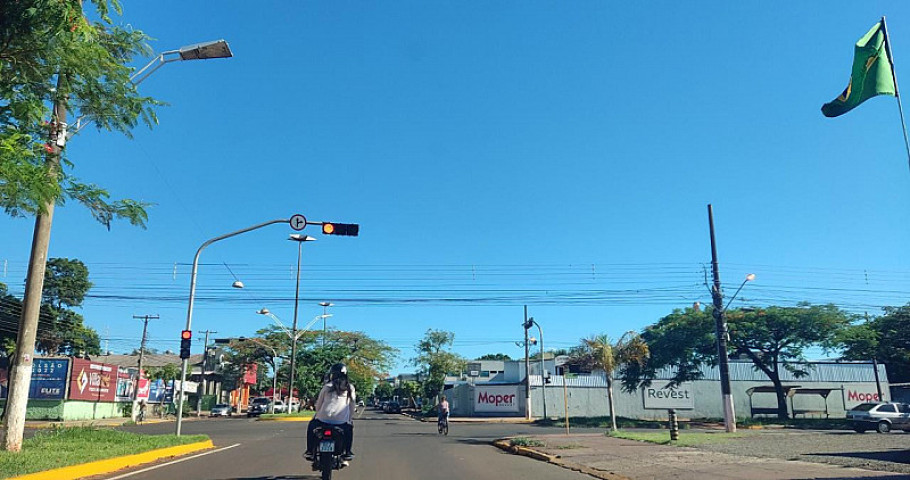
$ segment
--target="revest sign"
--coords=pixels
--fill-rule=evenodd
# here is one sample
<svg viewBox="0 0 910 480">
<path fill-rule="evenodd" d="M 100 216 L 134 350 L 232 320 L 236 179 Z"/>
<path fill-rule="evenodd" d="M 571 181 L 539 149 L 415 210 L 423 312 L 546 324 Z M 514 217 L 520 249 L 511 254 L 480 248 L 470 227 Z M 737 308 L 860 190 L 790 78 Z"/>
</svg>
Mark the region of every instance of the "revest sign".
<svg viewBox="0 0 910 480">
<path fill-rule="evenodd" d="M 474 393 L 474 412 L 480 412 L 515 413 L 519 412 L 518 393 L 517 386 L 511 385 L 509 386 L 475 386 Z"/>
<path fill-rule="evenodd" d="M 671 382 L 655 382 L 649 387 L 644 387 L 642 390 L 644 409 L 694 409 L 694 390 L 691 383 L 683 383 L 677 386 L 672 385 Z"/>
</svg>

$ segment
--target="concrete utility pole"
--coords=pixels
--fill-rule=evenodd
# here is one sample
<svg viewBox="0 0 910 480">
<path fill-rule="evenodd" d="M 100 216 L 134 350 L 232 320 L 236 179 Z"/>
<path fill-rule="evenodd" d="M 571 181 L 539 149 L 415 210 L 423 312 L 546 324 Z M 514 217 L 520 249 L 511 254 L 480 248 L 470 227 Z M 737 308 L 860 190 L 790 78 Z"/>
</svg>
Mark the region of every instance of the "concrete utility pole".
<svg viewBox="0 0 910 480">
<path fill-rule="evenodd" d="M 207 382 L 205 374 L 208 352 L 209 334 L 219 333 L 217 331 L 205 330 L 203 349 L 203 358 L 201 370 L 202 391 L 197 394 L 197 416 L 201 415 L 201 403 L 203 395 L 208 395 Z"/>
<path fill-rule="evenodd" d="M 3 430 L 3 446 L 6 451 L 20 452 L 22 444 L 34 353 L 52 223 L 55 205 L 55 198 L 44 204 L 36 215 L 22 310 L 17 337 L 16 349 L 11 362 L 9 388 Z M 58 73 L 56 91 L 59 96 L 55 100 L 45 163 L 47 167 L 50 183 L 56 185 L 59 176 L 60 160 L 66 139 L 68 96 L 60 93 L 66 91 L 65 74 Z"/>
<path fill-rule="evenodd" d="M 727 347 L 727 328 L 719 273 L 712 205 L 708 204 L 708 210 L 712 260 L 713 284 L 712 292 L 713 306 L 712 314 L 715 320 L 716 326 L 718 361 L 721 385 L 725 427 L 726 432 L 736 432 L 736 422 L 730 380 Z"/>
<path fill-rule="evenodd" d="M 159 315 L 143 315 L 141 316 L 133 315 L 133 319 L 143 319 L 143 331 L 140 345 L 138 362 L 137 366 L 138 370 L 137 383 L 133 391 L 131 418 L 135 422 L 138 414 L 138 389 L 139 379 L 141 379 L 144 354 L 147 340 L 147 328 L 149 320 L 154 319 L 160 319 Z"/>
<path fill-rule="evenodd" d="M 525 382 L 526 404 L 526 417 L 529 421 L 531 418 L 531 398 L 530 375 L 529 343 L 529 330 L 530 326 L 528 322 L 527 306 L 525 304 L 524 309 L 524 321 L 523 325 L 524 329 L 525 368 Z"/>
</svg>

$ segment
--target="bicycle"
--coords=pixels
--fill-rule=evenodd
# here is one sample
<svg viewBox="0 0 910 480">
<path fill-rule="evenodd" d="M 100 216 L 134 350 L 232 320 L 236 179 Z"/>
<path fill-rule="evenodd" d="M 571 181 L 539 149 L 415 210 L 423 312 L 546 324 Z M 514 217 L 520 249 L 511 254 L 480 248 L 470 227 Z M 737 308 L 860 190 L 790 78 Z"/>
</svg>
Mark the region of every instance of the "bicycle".
<svg viewBox="0 0 910 480">
<path fill-rule="evenodd" d="M 448 423 L 448 415 L 447 413 L 444 415 L 440 415 L 438 419 L 438 433 L 442 435 L 448 435 L 449 426 Z"/>
</svg>

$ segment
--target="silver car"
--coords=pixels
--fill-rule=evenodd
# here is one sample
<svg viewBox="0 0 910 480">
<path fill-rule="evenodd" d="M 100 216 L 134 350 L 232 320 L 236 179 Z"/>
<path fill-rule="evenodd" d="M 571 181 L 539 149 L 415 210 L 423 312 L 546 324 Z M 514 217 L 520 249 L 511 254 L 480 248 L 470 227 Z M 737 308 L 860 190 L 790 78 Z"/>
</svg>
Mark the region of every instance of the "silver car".
<svg viewBox="0 0 910 480">
<path fill-rule="evenodd" d="M 863 403 L 849 410 L 846 415 L 847 420 L 851 422 L 853 428 L 856 432 L 863 433 L 868 430 L 875 430 L 881 433 L 886 433 L 894 429 L 900 429 L 910 432 L 910 405 L 902 403 L 887 402 L 883 403 Z"/>
<path fill-rule="evenodd" d="M 232 416 L 233 409 L 231 405 L 225 404 L 216 404 L 210 411 L 210 417 L 221 416 L 228 416 L 228 417 Z"/>
</svg>

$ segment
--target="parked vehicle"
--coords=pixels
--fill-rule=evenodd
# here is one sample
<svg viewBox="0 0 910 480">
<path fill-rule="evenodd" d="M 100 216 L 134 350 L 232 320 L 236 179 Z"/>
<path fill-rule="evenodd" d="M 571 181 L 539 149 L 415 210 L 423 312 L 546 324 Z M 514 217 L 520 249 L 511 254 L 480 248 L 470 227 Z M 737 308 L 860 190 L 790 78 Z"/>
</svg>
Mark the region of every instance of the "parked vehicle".
<svg viewBox="0 0 910 480">
<path fill-rule="evenodd" d="M 313 429 L 317 440 L 317 452 L 312 464 L 313 471 L 320 471 L 322 480 L 330 480 L 332 476 L 332 471 L 343 468 L 349 464 L 342 459 L 345 441 L 344 431 L 340 426 L 330 425 L 322 425 Z"/>
<path fill-rule="evenodd" d="M 282 401 L 278 399 L 275 403 L 274 409 L 274 413 L 286 413 L 288 408 L 286 404 Z"/>
<path fill-rule="evenodd" d="M 231 417 L 233 413 L 233 409 L 231 405 L 227 404 L 217 404 L 210 410 L 210 417 L 223 416 Z"/>
<path fill-rule="evenodd" d="M 251 417 L 258 416 L 264 413 L 268 413 L 268 410 L 271 402 L 270 399 L 263 397 L 259 397 L 251 400 L 247 412 L 247 417 Z"/>
<path fill-rule="evenodd" d="M 385 414 L 386 413 L 401 413 L 401 406 L 398 402 L 394 401 L 392 401 L 387 403 L 384 409 Z"/>
<path fill-rule="evenodd" d="M 851 421 L 852 427 L 857 433 L 863 433 L 868 430 L 875 430 L 880 433 L 886 433 L 894 429 L 901 429 L 910 433 L 910 405 L 902 403 L 888 402 L 872 402 L 861 404 L 849 410 L 846 415 L 847 420 Z"/>
</svg>

